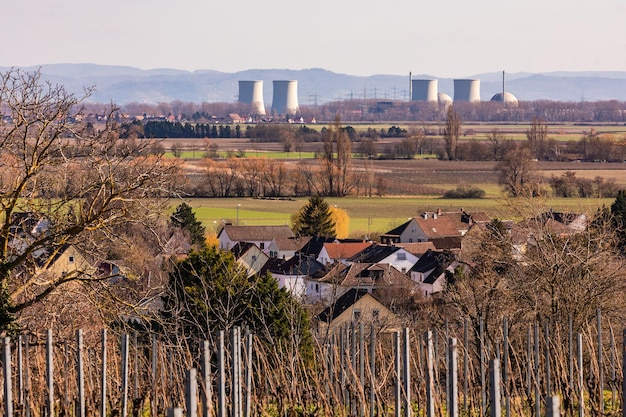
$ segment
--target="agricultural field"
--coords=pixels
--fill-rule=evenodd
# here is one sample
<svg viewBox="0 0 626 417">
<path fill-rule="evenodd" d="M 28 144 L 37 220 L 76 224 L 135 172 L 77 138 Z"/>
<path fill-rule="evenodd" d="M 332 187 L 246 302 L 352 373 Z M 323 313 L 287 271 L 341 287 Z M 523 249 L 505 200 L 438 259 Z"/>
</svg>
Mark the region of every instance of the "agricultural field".
<svg viewBox="0 0 626 417">
<path fill-rule="evenodd" d="M 486 211 L 490 216 L 503 219 L 519 217 L 520 202 L 509 201 L 498 182 L 497 161 L 441 161 L 430 155 L 421 155 L 420 158 L 409 160 L 371 160 L 355 158 L 352 162 L 352 169 L 382 177 L 387 185 L 387 192 L 381 197 L 328 198 L 329 203 L 345 210 L 350 218 L 349 232 L 355 237 L 383 233 L 400 224 L 410 217 L 433 210 L 455 211 L 461 208 L 470 211 Z M 193 199 L 187 200 L 194 208 L 197 216 L 209 230 L 219 230 L 224 222 L 252 225 L 290 224 L 292 216 L 306 203 L 307 198 L 269 200 L 248 198 L 229 198 L 225 199 Z M 280 160 L 291 165 L 310 163 L 316 153 L 321 151 L 322 143 L 304 143 L 300 152 L 283 152 L 281 143 L 251 143 L 245 138 L 233 139 L 210 139 L 211 144 L 216 144 L 219 156 L 258 157 Z M 546 179 L 560 176 L 569 171 L 575 172 L 576 177 L 592 180 L 599 177 L 606 181 L 614 181 L 619 188 L 626 188 L 626 163 L 614 162 L 576 162 L 537 162 L 538 173 Z M 534 210 L 546 209 L 592 213 L 602 206 L 612 204 L 612 199 L 547 198 L 534 201 Z M 566 124 L 549 126 L 549 137 L 559 140 L 577 140 L 593 128 L 598 134 L 610 134 L 622 138 L 626 133 L 626 127 L 622 125 L 598 126 Z M 467 140 L 484 139 L 495 128 L 511 139 L 524 139 L 528 124 L 467 124 L 462 126 Z M 181 157 L 190 169 L 197 173 L 208 144 L 205 139 L 168 139 L 161 143 L 168 150 L 174 142 L 182 149 Z M 487 197 L 480 199 L 444 199 L 440 197 L 445 191 L 453 190 L 460 185 L 479 188 L 485 191 Z M 357 130 L 388 129 L 392 124 L 351 125 Z M 402 139 L 390 138 L 379 141 L 382 146 Z M 421 125 L 395 124 L 408 130 L 417 128 Z M 438 126 L 430 124 L 429 129 L 434 130 Z"/>
</svg>

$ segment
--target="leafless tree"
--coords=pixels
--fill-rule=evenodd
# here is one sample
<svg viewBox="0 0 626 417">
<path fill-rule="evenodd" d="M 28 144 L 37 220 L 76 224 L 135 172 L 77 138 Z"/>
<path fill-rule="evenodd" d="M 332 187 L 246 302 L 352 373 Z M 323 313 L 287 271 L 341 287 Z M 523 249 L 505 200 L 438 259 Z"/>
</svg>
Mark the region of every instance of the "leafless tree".
<svg viewBox="0 0 626 417">
<path fill-rule="evenodd" d="M 102 278 L 87 268 L 78 268 L 58 274 L 52 273 L 45 267 L 69 246 L 80 246 L 85 242 L 93 243 L 82 247 L 91 251 L 84 255 L 92 261 L 101 257 L 107 242 L 115 240 L 114 229 L 124 225 L 141 224 L 149 227 L 162 211 L 165 201 L 160 198 L 170 196 L 177 183 L 178 163 L 165 160 L 161 154 L 149 154 L 154 142 L 142 140 L 127 144 L 119 140 L 111 116 L 103 129 L 95 132 L 76 122 L 81 114 L 81 103 L 91 93 L 88 88 L 84 97 L 75 97 L 60 86 L 42 82 L 39 72 L 30 73 L 13 70 L 0 75 L 0 105 L 4 122 L 0 128 L 0 203 L 3 214 L 0 224 L 0 283 L 3 288 L 0 309 L 2 317 L 0 325 L 4 328 L 25 309 L 43 302 L 47 297 L 72 283 L 87 285 Z M 117 110 L 112 107 L 109 116 Z"/>
<path fill-rule="evenodd" d="M 503 185 L 510 195 L 514 197 L 527 196 L 531 196 L 541 194 L 540 183 L 535 167 L 536 163 L 531 151 L 528 147 L 522 146 L 509 151 L 501 162 L 496 166 L 496 170 L 500 172 L 499 184 Z"/>
<path fill-rule="evenodd" d="M 450 105 L 447 110 L 445 126 L 443 134 L 446 154 L 449 160 L 453 160 L 457 159 L 458 139 L 459 141 L 461 123 L 459 115 L 452 105 Z"/>
</svg>

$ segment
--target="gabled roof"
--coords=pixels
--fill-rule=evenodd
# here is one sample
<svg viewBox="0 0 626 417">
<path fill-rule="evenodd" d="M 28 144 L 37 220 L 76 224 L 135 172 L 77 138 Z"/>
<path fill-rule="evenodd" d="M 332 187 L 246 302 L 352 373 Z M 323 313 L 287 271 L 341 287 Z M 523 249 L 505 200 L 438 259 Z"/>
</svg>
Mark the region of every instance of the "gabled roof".
<svg viewBox="0 0 626 417">
<path fill-rule="evenodd" d="M 296 252 L 301 248 L 303 244 L 306 244 L 307 237 L 284 237 L 280 236 L 275 238 L 274 241 L 277 248 L 281 251 L 292 251 Z"/>
<path fill-rule="evenodd" d="M 410 278 L 389 264 L 367 263 L 357 263 L 349 265 L 338 264 L 317 281 L 348 287 L 355 287 L 364 286 L 378 289 L 391 287 L 408 288 L 412 288 L 416 285 Z"/>
<path fill-rule="evenodd" d="M 270 267 L 270 272 L 282 275 L 304 275 L 308 276 L 313 275 L 319 271 L 324 270 L 325 266 L 311 257 L 296 255 L 288 260 L 279 264 Z"/>
<path fill-rule="evenodd" d="M 416 256 L 420 257 L 430 249 L 436 249 L 435 244 L 429 241 L 427 242 L 423 242 L 401 243 L 395 243 L 396 246 L 404 249 L 408 252 Z"/>
<path fill-rule="evenodd" d="M 246 242 L 238 242 L 238 243 L 234 245 L 231 251 L 236 259 L 240 258 L 251 249 L 256 246 L 254 243 Z"/>
<path fill-rule="evenodd" d="M 411 219 L 406 222 L 387 232 L 380 236 L 383 237 L 398 237 L 402 235 L 406 230 L 410 224 L 413 220 L 414 219 Z"/>
<path fill-rule="evenodd" d="M 275 238 L 294 238 L 293 232 L 291 230 L 287 225 L 277 226 L 239 226 L 227 224 L 223 228 L 219 235 L 225 232 L 232 241 L 270 241 Z"/>
<path fill-rule="evenodd" d="M 434 216 L 416 217 L 415 220 L 423 232 L 429 240 L 446 237 L 456 236 L 460 236 L 461 234 L 455 222 L 451 217 L 443 215 L 432 215 Z"/>
<path fill-rule="evenodd" d="M 355 289 L 353 288 L 346 292 L 331 305 L 318 314 L 316 318 L 320 321 L 330 323 L 359 300 L 368 294 L 367 290 L 361 289 Z"/>
<path fill-rule="evenodd" d="M 454 256 L 447 252 L 440 252 L 430 250 L 424 254 L 413 267 L 411 271 L 422 273 L 426 273 L 432 271 L 424 278 L 423 283 L 432 284 L 448 267 L 454 260 Z"/>
<path fill-rule="evenodd" d="M 401 247 L 384 245 L 373 244 L 351 257 L 347 259 L 349 262 L 360 263 L 377 263 L 391 255 L 401 249 Z"/>
</svg>

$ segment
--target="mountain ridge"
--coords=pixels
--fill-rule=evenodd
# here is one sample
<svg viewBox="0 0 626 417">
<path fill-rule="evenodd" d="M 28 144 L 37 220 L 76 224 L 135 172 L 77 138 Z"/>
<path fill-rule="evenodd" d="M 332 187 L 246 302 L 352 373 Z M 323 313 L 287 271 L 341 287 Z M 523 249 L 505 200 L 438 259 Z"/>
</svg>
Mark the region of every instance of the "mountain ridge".
<svg viewBox="0 0 626 417">
<path fill-rule="evenodd" d="M 333 101 L 351 99 L 408 100 L 409 90 L 409 75 L 378 74 L 365 76 L 337 73 L 321 68 L 313 68 L 297 70 L 285 69 L 249 69 L 231 73 L 208 69 L 189 71 L 170 68 L 142 69 L 130 66 L 90 64 L 48 64 L 26 67 L 0 67 L 0 71 L 5 72 L 13 68 L 32 72 L 40 69 L 43 80 L 64 85 L 68 91 L 81 97 L 85 87 L 95 87 L 88 101 L 121 105 L 133 102 L 141 102 L 153 104 L 178 100 L 185 102 L 232 102 L 237 100 L 239 80 L 264 80 L 264 99 L 266 106 L 272 103 L 272 80 L 294 79 L 298 81 L 298 97 L 300 105 L 313 105 Z M 626 101 L 626 71 L 555 71 L 543 73 L 515 72 L 505 74 L 505 89 L 522 101 L 548 100 L 559 101 L 596 101 L 611 100 Z M 502 71 L 455 77 L 481 80 L 481 100 L 486 101 L 502 90 Z M 413 74 L 411 79 L 438 79 L 439 92 L 453 96 L 453 78 L 439 77 L 427 74 Z"/>
</svg>

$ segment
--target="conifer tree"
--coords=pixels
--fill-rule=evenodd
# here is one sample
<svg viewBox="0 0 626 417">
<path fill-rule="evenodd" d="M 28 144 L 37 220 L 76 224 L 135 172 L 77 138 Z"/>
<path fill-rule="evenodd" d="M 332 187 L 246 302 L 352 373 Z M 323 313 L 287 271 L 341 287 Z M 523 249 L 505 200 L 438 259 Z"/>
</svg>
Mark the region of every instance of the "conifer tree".
<svg viewBox="0 0 626 417">
<path fill-rule="evenodd" d="M 195 214 L 190 206 L 184 202 L 179 205 L 171 216 L 171 221 L 174 226 L 185 230 L 189 233 L 191 242 L 193 245 L 204 246 L 206 241 L 205 236 L 206 229 L 198 219 L 197 221 Z"/>
<path fill-rule="evenodd" d="M 295 220 L 295 228 L 296 234 L 303 236 L 315 236 L 336 237 L 335 226 L 328 203 L 322 197 L 314 196 L 309 198 L 308 202 L 300 211 Z"/>
</svg>

